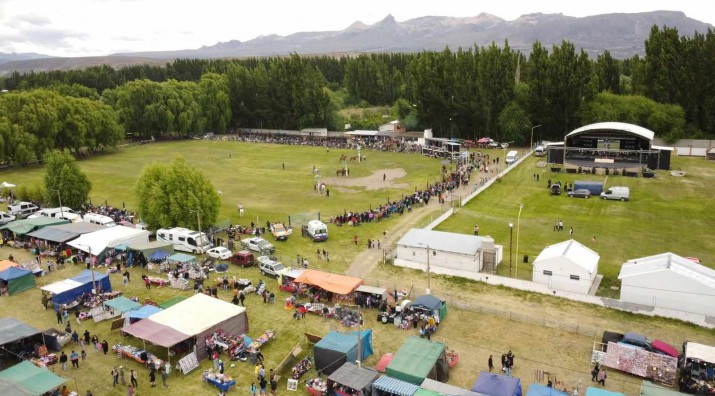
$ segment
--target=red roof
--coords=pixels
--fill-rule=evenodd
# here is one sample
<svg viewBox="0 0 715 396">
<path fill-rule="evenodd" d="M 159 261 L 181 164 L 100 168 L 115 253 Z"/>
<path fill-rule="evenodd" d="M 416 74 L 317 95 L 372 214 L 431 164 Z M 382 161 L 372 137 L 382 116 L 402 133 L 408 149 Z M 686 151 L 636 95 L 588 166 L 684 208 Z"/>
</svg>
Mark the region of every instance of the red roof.
<svg viewBox="0 0 715 396">
<path fill-rule="evenodd" d="M 394 356 L 395 355 L 391 353 L 387 353 L 382 356 L 378 362 L 375 367 L 376 370 L 381 373 L 385 373 L 387 367 L 390 363 L 392 360 Z"/>
</svg>

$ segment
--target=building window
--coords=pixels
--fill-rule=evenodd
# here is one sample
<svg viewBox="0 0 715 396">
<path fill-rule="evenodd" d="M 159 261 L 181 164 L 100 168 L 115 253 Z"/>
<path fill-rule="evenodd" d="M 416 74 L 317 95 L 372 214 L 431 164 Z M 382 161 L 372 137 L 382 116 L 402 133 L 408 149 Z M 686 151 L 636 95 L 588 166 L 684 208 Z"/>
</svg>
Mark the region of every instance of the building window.
<svg viewBox="0 0 715 396">
<path fill-rule="evenodd" d="M 580 280 L 580 276 L 576 275 L 570 275 L 570 279 L 573 280 L 579 281 Z"/>
<path fill-rule="evenodd" d="M 432 252 L 434 257 L 435 255 L 436 257 L 436 251 L 434 250 Z"/>
<path fill-rule="evenodd" d="M 550 276 L 554 275 L 553 274 L 551 270 L 543 270 L 543 275 Z"/>
</svg>

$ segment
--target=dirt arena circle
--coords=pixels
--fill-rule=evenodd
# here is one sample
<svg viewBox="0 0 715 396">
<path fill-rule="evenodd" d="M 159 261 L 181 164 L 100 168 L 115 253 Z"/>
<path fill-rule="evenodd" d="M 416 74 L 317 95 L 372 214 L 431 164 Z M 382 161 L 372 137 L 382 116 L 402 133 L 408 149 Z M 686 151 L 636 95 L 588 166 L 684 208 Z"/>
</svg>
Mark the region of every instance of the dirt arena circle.
<svg viewBox="0 0 715 396">
<path fill-rule="evenodd" d="M 357 178 L 347 177 L 339 177 L 325 178 L 322 180 L 328 187 L 341 192 L 352 193 L 357 193 L 364 190 L 378 190 L 384 188 L 404 188 L 408 187 L 408 183 L 399 183 L 398 180 L 406 176 L 406 171 L 401 168 L 396 168 L 392 169 L 383 169 L 374 171 L 371 175 Z M 385 180 L 383 182 L 383 175 Z"/>
</svg>

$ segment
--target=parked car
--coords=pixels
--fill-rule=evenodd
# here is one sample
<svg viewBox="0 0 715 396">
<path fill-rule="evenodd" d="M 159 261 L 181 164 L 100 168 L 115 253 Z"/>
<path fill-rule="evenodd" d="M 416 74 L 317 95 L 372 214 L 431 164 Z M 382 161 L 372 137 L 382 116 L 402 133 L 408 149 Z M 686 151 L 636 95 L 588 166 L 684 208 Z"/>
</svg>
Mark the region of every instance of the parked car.
<svg viewBox="0 0 715 396">
<path fill-rule="evenodd" d="M 266 253 L 270 254 L 275 252 L 275 247 L 270 243 L 264 239 L 260 237 L 253 237 L 255 238 L 250 238 L 242 240 L 241 243 L 244 247 L 248 248 L 249 250 L 261 253 Z"/>
<path fill-rule="evenodd" d="M 573 198 L 574 197 L 589 199 L 591 195 L 591 192 L 587 189 L 575 189 L 577 190 L 568 191 L 568 196 Z"/>
<path fill-rule="evenodd" d="M 259 269 L 262 275 L 268 275 L 277 278 L 280 274 L 288 271 L 290 269 L 285 267 L 282 263 L 275 260 L 267 256 L 260 256 L 257 260 L 259 264 Z"/>
<path fill-rule="evenodd" d="M 288 228 L 282 223 L 273 223 L 270 227 L 271 232 L 276 240 L 287 240 L 289 235 L 292 233 L 292 228 Z"/>
<path fill-rule="evenodd" d="M 490 139 L 489 144 L 488 142 L 488 147 L 493 148 L 499 148 L 501 147 L 499 143 L 495 141 Z"/>
<path fill-rule="evenodd" d="M 555 183 L 551 185 L 550 190 L 550 195 L 560 195 L 561 193 L 561 187 L 560 183 Z"/>
<path fill-rule="evenodd" d="M 249 267 L 254 265 L 255 260 L 254 255 L 250 252 L 246 250 L 242 250 L 234 254 L 234 255 L 227 259 L 227 261 L 233 264 L 237 265 L 241 267 Z"/>
<path fill-rule="evenodd" d="M 16 216 L 8 214 L 4 212 L 0 211 L 0 225 L 3 225 L 15 220 L 16 218 Z"/>
<path fill-rule="evenodd" d="M 228 249 L 224 247 L 218 246 L 220 247 L 215 247 L 207 250 L 206 253 L 209 257 L 223 260 L 227 260 L 233 256 L 233 253 Z"/>
</svg>

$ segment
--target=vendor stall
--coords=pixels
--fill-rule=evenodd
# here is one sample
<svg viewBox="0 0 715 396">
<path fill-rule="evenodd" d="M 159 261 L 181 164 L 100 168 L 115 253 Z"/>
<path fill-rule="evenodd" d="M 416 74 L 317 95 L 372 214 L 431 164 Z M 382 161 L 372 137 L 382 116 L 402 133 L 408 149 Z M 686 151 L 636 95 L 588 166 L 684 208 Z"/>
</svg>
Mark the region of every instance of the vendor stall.
<svg viewBox="0 0 715 396">
<path fill-rule="evenodd" d="M 520 379 L 514 377 L 482 371 L 475 382 L 471 389 L 472 391 L 492 396 L 521 396 L 522 394 Z"/>
<path fill-rule="evenodd" d="M 358 349 L 357 332 L 343 333 L 331 331 L 313 346 L 313 354 L 315 358 L 315 367 L 318 372 L 329 375 L 333 373 L 341 365 L 346 362 L 353 362 L 358 360 Z M 364 361 L 368 357 L 373 354 L 372 343 L 372 330 L 363 330 L 360 333 L 361 346 L 360 344 L 361 355 L 360 360 Z"/>
<path fill-rule="evenodd" d="M 96 285 L 97 291 L 104 292 L 112 291 L 110 280 L 108 275 L 98 272 L 90 270 L 84 270 L 82 273 L 72 278 L 52 283 L 42 287 L 41 289 L 52 294 L 52 301 L 56 310 L 60 309 L 62 304 L 70 308 L 78 306 L 77 301 L 81 298 L 83 294 L 91 294 Z"/>
<path fill-rule="evenodd" d="M 157 369 L 161 368 L 165 363 L 164 361 L 144 349 L 120 343 L 112 346 L 112 351 L 121 356 L 132 359 L 144 365 L 148 368 L 153 367 Z"/>
<path fill-rule="evenodd" d="M 123 315 L 128 312 L 137 309 L 142 306 L 140 304 L 125 297 L 121 296 L 116 298 L 103 302 L 103 305 L 108 309 L 116 311 Z"/>
<path fill-rule="evenodd" d="M 34 275 L 32 271 L 15 267 L 9 267 L 0 273 L 0 289 L 5 290 L 10 295 L 14 295 L 35 287 L 36 283 Z"/>
<path fill-rule="evenodd" d="M 693 342 L 685 342 L 683 345 L 683 356 L 678 387 L 681 392 L 696 393 L 703 388 L 708 387 L 715 390 L 715 347 Z"/>
<path fill-rule="evenodd" d="M 292 293 L 295 291 L 299 290 L 300 284 L 295 282 L 295 279 L 302 275 L 305 270 L 303 269 L 291 269 L 285 273 L 279 274 L 277 279 L 279 284 L 279 290 L 288 292 Z"/>
<path fill-rule="evenodd" d="M 154 314 L 158 312 L 162 311 L 162 308 L 147 304 L 142 306 L 139 308 L 132 310 L 127 313 L 125 322 L 125 326 L 127 326 L 138 321 L 145 319 Z"/>
<path fill-rule="evenodd" d="M 362 307 L 371 308 L 379 308 L 383 302 L 386 302 L 388 297 L 388 292 L 386 289 L 378 287 L 363 285 L 361 285 L 355 289 L 355 298 L 356 304 Z"/>
<path fill-rule="evenodd" d="M 55 351 L 60 351 L 62 347 L 71 341 L 71 334 L 52 328 L 50 328 L 42 332 L 43 341 L 45 346 L 50 350 Z"/>
<path fill-rule="evenodd" d="M 328 378 L 328 390 L 338 396 L 344 396 L 371 395 L 371 384 L 376 380 L 379 375 L 376 371 L 356 366 L 353 362 L 345 363 L 332 373 Z"/>
<path fill-rule="evenodd" d="M 364 280 L 359 278 L 307 269 L 295 279 L 295 282 L 308 285 L 315 286 L 328 292 L 338 295 L 348 296 L 359 286 L 363 284 Z"/>
<path fill-rule="evenodd" d="M 203 380 L 208 384 L 216 387 L 223 392 L 226 392 L 232 388 L 235 387 L 236 383 L 230 375 L 217 373 L 212 369 L 203 371 L 202 376 Z"/>
<path fill-rule="evenodd" d="M 383 375 L 373 382 L 371 396 L 412 396 L 419 390 L 419 386 L 412 383 L 388 376 Z"/>
<path fill-rule="evenodd" d="M 389 376 L 419 385 L 427 378 L 434 379 L 441 382 L 446 382 L 449 378 L 449 368 L 446 356 L 446 349 L 444 343 L 433 342 L 414 336 L 410 336 L 402 345 L 388 366 L 386 371 Z"/>
<path fill-rule="evenodd" d="M 432 315 L 436 317 L 441 321 L 446 317 L 447 311 L 447 303 L 432 295 L 423 295 L 418 297 L 408 306 L 414 311 L 419 312 L 425 315 Z"/>
<path fill-rule="evenodd" d="M 28 361 L 24 361 L 0 372 L 0 394 L 5 395 L 41 395 L 51 391 L 56 388 L 65 383 L 67 380 L 54 374 L 49 370 L 37 367 Z"/>
<path fill-rule="evenodd" d="M 653 380 L 657 382 L 671 386 L 675 385 L 677 365 L 677 359 L 670 356 L 659 353 L 651 352 L 645 349 L 629 344 L 609 342 L 604 357 L 601 358 L 601 364 L 605 366 Z"/>
<path fill-rule="evenodd" d="M 149 231 L 126 227 L 104 227 L 103 229 L 82 235 L 78 238 L 71 241 L 67 242 L 68 245 L 95 256 L 101 262 L 108 250 L 123 244 L 126 245 L 136 243 L 146 243 L 149 239 Z"/>
<path fill-rule="evenodd" d="M 529 387 L 527 391 L 526 396 L 573 396 L 569 394 L 547 386 L 538 384 L 533 382 Z"/>
</svg>

